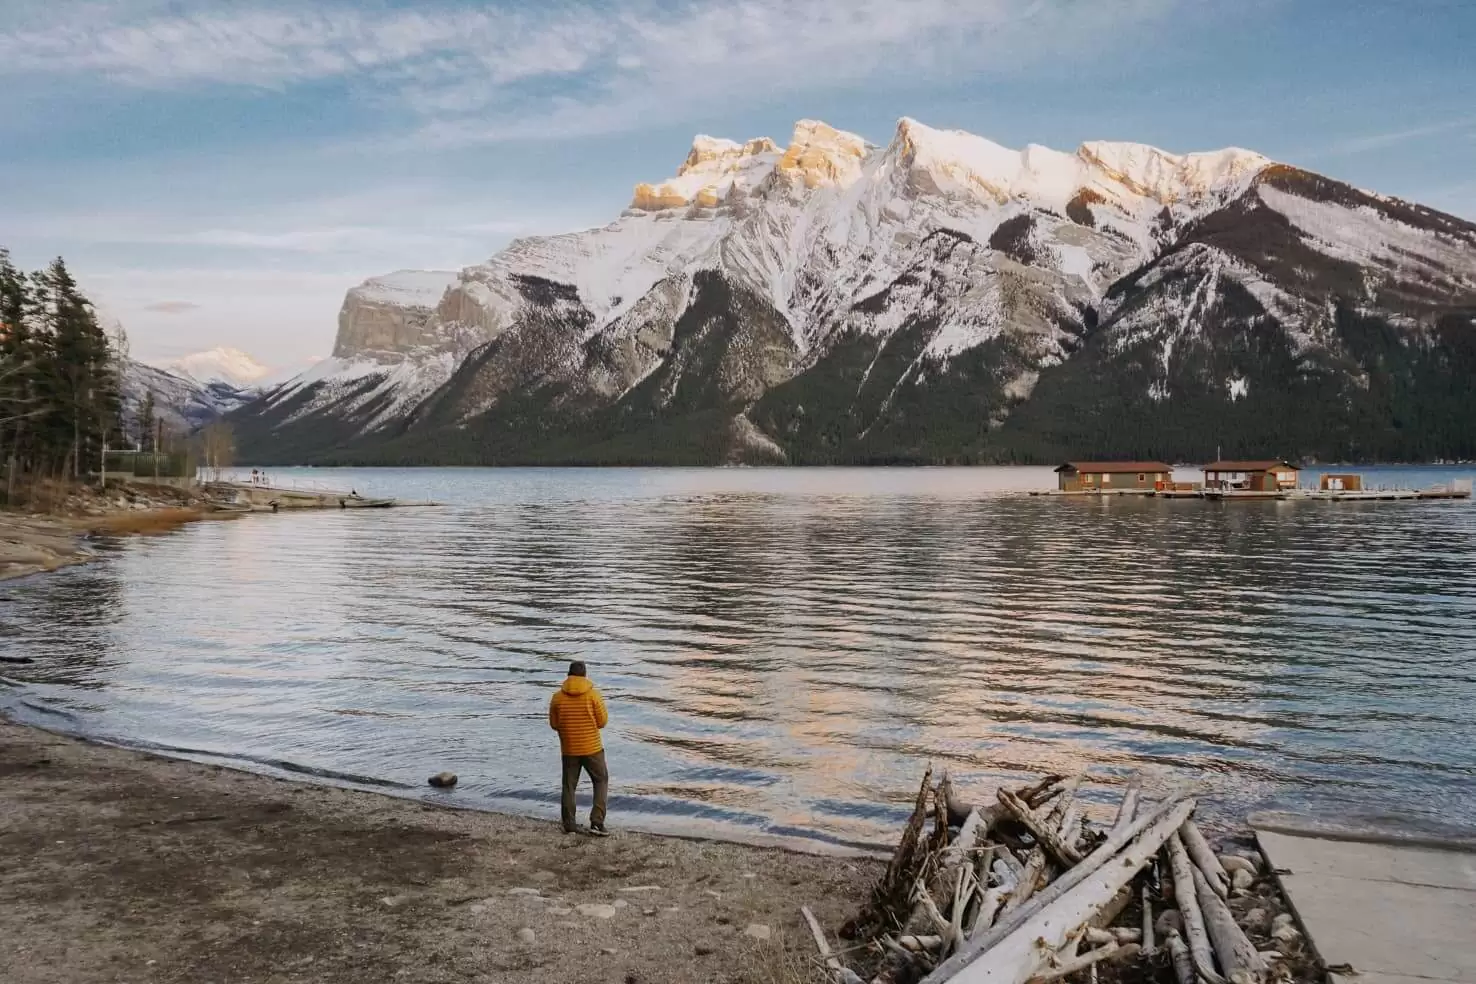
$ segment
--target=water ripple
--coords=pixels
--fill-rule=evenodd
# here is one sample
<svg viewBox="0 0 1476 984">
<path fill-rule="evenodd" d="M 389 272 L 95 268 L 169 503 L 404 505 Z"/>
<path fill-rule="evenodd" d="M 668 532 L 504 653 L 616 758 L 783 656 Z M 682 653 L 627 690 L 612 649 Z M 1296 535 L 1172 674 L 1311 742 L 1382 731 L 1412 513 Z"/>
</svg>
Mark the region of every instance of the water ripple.
<svg viewBox="0 0 1476 984">
<path fill-rule="evenodd" d="M 890 839 L 925 759 L 949 768 L 965 788 L 1095 764 L 1109 783 L 1141 771 L 1156 786 L 1190 774 L 1211 777 L 1211 812 L 1228 819 L 1254 809 L 1301 809 L 1476 828 L 1476 509 L 1461 503 L 1314 504 L 1035 499 L 998 493 L 1051 484 L 1046 470 L 401 471 L 312 474 L 317 480 L 452 504 L 442 509 L 259 516 L 109 545 L 100 563 L 7 585 L 0 603 L 0 648 L 36 657 L 0 689 L 0 709 L 29 721 L 252 768 L 409 792 L 443 767 L 460 773 L 459 801 L 553 816 L 558 747 L 545 722 L 546 699 L 571 658 L 588 660 L 613 709 L 608 741 L 618 809 L 641 825 L 691 822 L 848 842 Z M 1405 479 L 1426 485 L 1452 476 L 1429 472 Z"/>
</svg>

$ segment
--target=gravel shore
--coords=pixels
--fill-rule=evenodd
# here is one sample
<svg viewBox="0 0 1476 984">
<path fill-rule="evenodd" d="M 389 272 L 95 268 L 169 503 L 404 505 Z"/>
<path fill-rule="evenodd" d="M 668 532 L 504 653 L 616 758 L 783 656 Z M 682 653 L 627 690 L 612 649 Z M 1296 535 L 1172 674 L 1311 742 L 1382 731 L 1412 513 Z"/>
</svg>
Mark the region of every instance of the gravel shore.
<svg viewBox="0 0 1476 984">
<path fill-rule="evenodd" d="M 12 984 L 88 984 L 92 982 L 311 982 L 315 984 L 448 981 L 647 984 L 705 982 L 789 983 L 815 980 L 814 946 L 797 913 L 807 903 L 832 933 L 855 910 L 880 872 L 881 862 L 619 832 L 607 840 L 563 835 L 556 824 L 519 817 L 449 809 L 372 794 L 290 782 L 84 742 L 0 720 L 0 980 Z"/>
</svg>

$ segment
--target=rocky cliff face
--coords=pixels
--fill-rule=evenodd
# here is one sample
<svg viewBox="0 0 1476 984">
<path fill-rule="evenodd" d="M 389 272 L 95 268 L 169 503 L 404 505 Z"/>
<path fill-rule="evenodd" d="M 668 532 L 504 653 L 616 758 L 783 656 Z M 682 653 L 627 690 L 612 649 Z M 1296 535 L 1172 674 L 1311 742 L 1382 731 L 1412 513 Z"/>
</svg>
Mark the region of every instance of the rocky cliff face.
<svg viewBox="0 0 1476 984">
<path fill-rule="evenodd" d="M 637 187 L 629 208 L 608 227 L 517 241 L 485 263 L 453 274 L 397 274 L 356 287 L 346 300 L 334 359 L 241 413 L 253 455 L 286 459 L 500 461 L 641 460 L 935 461 L 1039 458 L 1062 453 L 1191 456 L 1229 441 L 1216 419 L 1244 417 L 1243 436 L 1258 454 L 1339 454 L 1378 437 L 1379 453 L 1399 454 L 1388 428 L 1450 434 L 1430 421 L 1463 406 L 1476 241 L 1469 223 L 1344 186 L 1239 149 L 1181 156 L 1137 144 L 1092 142 L 1068 154 L 1035 145 L 1016 151 L 972 135 L 902 120 L 886 147 L 813 121 L 801 121 L 787 145 L 698 138 L 671 180 Z M 1275 422 L 1306 400 L 1349 409 L 1328 429 Z M 1451 448 L 1445 436 L 1408 446 Z"/>
<path fill-rule="evenodd" d="M 345 360 L 368 360 L 391 364 L 441 351 L 455 344 L 460 334 L 460 322 L 454 317 L 442 317 L 438 309 L 445 294 L 457 284 L 455 273 L 406 270 L 369 280 L 349 291 L 340 312 L 333 357 Z"/>
</svg>

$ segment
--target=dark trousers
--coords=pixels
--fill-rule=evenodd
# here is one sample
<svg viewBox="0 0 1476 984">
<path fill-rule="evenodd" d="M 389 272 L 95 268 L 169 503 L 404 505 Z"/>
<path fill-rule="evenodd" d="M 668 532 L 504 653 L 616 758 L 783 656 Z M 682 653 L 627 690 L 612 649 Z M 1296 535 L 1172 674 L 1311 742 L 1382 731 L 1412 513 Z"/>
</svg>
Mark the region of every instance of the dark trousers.
<svg viewBox="0 0 1476 984">
<path fill-rule="evenodd" d="M 564 831 L 576 830 L 576 790 L 582 770 L 588 774 L 594 789 L 593 805 L 590 816 L 591 827 L 603 827 L 605 820 L 609 780 L 604 751 L 585 756 L 562 756 L 562 782 L 561 815 Z"/>
</svg>

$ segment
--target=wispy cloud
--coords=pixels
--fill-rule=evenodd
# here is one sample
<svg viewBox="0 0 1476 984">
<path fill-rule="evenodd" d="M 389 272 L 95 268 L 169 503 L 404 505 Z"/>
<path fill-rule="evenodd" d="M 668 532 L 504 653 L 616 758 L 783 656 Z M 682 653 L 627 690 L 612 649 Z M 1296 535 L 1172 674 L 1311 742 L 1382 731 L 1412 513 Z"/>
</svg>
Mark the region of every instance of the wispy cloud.
<svg viewBox="0 0 1476 984">
<path fill-rule="evenodd" d="M 19 216 L 8 223 L 7 231 L 14 235 L 85 245 L 196 247 L 265 254 L 286 254 L 325 260 L 412 253 L 433 258 L 452 255 L 468 263 L 485 256 L 491 248 L 518 234 L 559 232 L 581 223 L 567 215 L 532 215 L 487 221 L 467 221 L 462 212 L 474 215 L 507 211 L 502 203 L 468 203 L 464 201 L 423 201 L 415 196 L 397 196 L 393 189 L 377 188 L 367 198 L 376 203 L 373 208 L 358 203 L 358 195 L 296 203 L 269 209 L 219 209 L 209 215 L 185 206 L 159 212 L 89 210 Z M 361 221 L 343 221 L 356 213 Z"/>
<path fill-rule="evenodd" d="M 194 311 L 200 310 L 201 305 L 189 301 L 173 300 L 165 300 L 144 305 L 143 310 L 154 313 L 173 314 L 182 314 Z"/>
<path fill-rule="evenodd" d="M 720 94 L 726 104 L 772 98 L 796 87 L 842 86 L 859 78 L 926 77 L 997 70 L 1108 43 L 1197 0 L 1115 0 L 1110 4 L 1084 4 L 1068 0 L 698 0 L 637 0 L 621 5 L 570 3 L 517 9 L 432 1 L 407 9 L 354 9 L 317 2 L 192 3 L 187 14 L 124 0 L 62 25 L 0 28 L 0 75 L 46 76 L 92 74 L 124 86 L 170 88 L 208 84 L 284 89 L 303 83 L 337 80 L 365 98 L 401 111 L 419 139 L 448 144 L 619 131 L 710 105 Z"/>
<path fill-rule="evenodd" d="M 1314 155 L 1327 157 L 1356 155 L 1465 131 L 1476 132 L 1476 115 L 1467 115 L 1458 118 L 1432 122 L 1418 126 L 1358 136 L 1338 141 L 1322 149 Z"/>
</svg>

